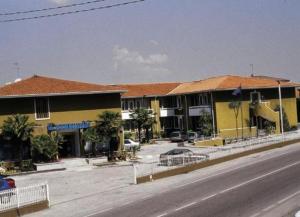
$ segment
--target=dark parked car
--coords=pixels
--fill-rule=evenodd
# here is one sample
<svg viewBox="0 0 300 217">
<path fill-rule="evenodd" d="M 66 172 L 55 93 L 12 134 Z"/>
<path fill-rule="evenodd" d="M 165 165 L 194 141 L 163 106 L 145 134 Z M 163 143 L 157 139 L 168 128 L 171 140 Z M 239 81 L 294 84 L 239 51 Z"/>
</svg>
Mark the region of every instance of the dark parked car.
<svg viewBox="0 0 300 217">
<path fill-rule="evenodd" d="M 196 132 L 188 132 L 188 142 L 190 143 L 194 143 L 199 137 L 198 133 Z"/>
<path fill-rule="evenodd" d="M 197 154 L 188 149 L 174 149 L 160 155 L 160 165 L 167 166 L 182 165 L 198 161 L 204 160 L 208 158 L 208 156 L 203 154 Z"/>
<path fill-rule="evenodd" d="M 171 142 L 185 142 L 183 141 L 187 140 L 187 135 L 183 132 L 177 131 L 175 131 L 170 134 L 170 138 Z"/>
<path fill-rule="evenodd" d="M 11 197 L 15 194 L 13 192 L 9 192 L 5 193 L 3 191 L 15 188 L 15 180 L 14 180 L 10 178 L 6 178 L 2 176 L 0 176 L 0 204 L 4 204 L 9 202 Z"/>
</svg>

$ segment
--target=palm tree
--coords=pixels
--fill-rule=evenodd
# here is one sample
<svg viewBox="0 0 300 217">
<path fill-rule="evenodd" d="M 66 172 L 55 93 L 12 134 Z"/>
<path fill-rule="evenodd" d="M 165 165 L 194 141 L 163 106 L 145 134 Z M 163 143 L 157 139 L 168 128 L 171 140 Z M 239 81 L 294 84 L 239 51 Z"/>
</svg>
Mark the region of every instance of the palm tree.
<svg viewBox="0 0 300 217">
<path fill-rule="evenodd" d="M 104 111 L 103 113 L 98 116 L 98 120 L 96 120 L 96 132 L 98 135 L 100 140 L 109 142 L 109 152 L 110 157 L 113 150 L 110 145 L 119 145 L 118 142 L 118 131 L 119 129 L 122 125 L 122 121 L 120 113 L 116 112 L 108 111 Z"/>
<path fill-rule="evenodd" d="M 146 133 L 146 138 L 148 142 L 149 140 L 149 130 L 155 122 L 155 118 L 153 116 L 155 115 L 152 110 L 150 110 L 143 108 L 136 108 L 130 115 L 130 116 L 137 127 L 138 130 L 139 142 L 141 142 L 141 130 L 144 129 L 145 129 Z"/>
<path fill-rule="evenodd" d="M 32 137 L 32 134 L 34 130 L 35 123 L 31 122 L 29 122 L 29 116 L 20 114 L 16 114 L 7 118 L 4 122 L 2 128 L 2 133 L 4 137 L 11 141 L 11 142 L 14 146 L 17 153 L 18 151 L 19 155 L 19 159 L 22 160 L 23 158 L 23 151 L 24 143 L 29 141 Z"/>
</svg>

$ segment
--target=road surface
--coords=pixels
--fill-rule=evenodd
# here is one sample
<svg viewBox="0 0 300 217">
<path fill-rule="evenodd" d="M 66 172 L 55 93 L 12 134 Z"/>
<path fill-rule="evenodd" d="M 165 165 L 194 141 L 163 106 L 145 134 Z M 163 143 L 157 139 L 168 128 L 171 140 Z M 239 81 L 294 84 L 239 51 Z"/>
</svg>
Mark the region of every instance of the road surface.
<svg viewBox="0 0 300 217">
<path fill-rule="evenodd" d="M 300 207 L 300 150 L 288 153 L 269 159 L 253 159 L 256 163 L 240 168 L 234 168 L 230 171 L 222 172 L 203 178 L 200 177 L 192 182 L 183 184 L 175 189 L 165 191 L 145 199 L 112 209 L 107 209 L 88 216 L 91 217 L 160 217 L 166 216 L 171 217 L 231 217 L 282 216 L 283 212 L 287 213 Z M 282 213 L 278 211 L 279 206 Z"/>
</svg>

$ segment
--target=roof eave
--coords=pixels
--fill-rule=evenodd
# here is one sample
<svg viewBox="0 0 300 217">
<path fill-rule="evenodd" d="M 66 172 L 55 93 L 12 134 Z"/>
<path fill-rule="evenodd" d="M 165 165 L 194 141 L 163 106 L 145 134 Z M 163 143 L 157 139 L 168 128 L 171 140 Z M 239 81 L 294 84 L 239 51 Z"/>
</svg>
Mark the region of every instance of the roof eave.
<svg viewBox="0 0 300 217">
<path fill-rule="evenodd" d="M 198 93 L 207 92 L 214 92 L 227 91 L 232 90 L 230 91 L 237 89 L 235 88 L 223 88 L 221 89 L 211 89 L 196 91 L 187 92 L 175 93 L 170 93 L 165 96 L 167 96 L 182 95 Z M 242 90 L 260 89 L 269 89 L 278 88 L 278 86 L 272 86 L 270 87 L 255 87 L 243 88 L 242 86 Z M 296 88 L 300 87 L 300 85 L 282 85 L 281 88 Z"/>
<path fill-rule="evenodd" d="M 80 92 L 76 92 L 58 93 L 50 93 L 34 94 L 10 95 L 4 95 L 0 96 L 0 99 L 18 98 L 25 98 L 38 97 L 42 97 L 59 96 L 66 96 L 83 95 L 90 95 L 103 94 L 120 93 L 120 94 L 123 93 L 128 92 L 125 90 L 110 90 L 108 91 L 96 91 Z"/>
</svg>

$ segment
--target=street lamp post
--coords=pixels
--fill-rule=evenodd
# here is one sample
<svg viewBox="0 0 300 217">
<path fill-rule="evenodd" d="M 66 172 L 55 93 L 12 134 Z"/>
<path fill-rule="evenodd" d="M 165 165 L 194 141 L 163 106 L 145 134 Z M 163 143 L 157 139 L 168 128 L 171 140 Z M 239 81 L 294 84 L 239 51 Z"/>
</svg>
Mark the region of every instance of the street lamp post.
<svg viewBox="0 0 300 217">
<path fill-rule="evenodd" d="M 284 134 L 283 123 L 283 115 L 282 102 L 281 89 L 281 85 L 280 80 L 276 81 L 278 82 L 278 88 L 279 98 L 280 114 L 281 128 L 281 132 L 282 136 Z"/>
</svg>

